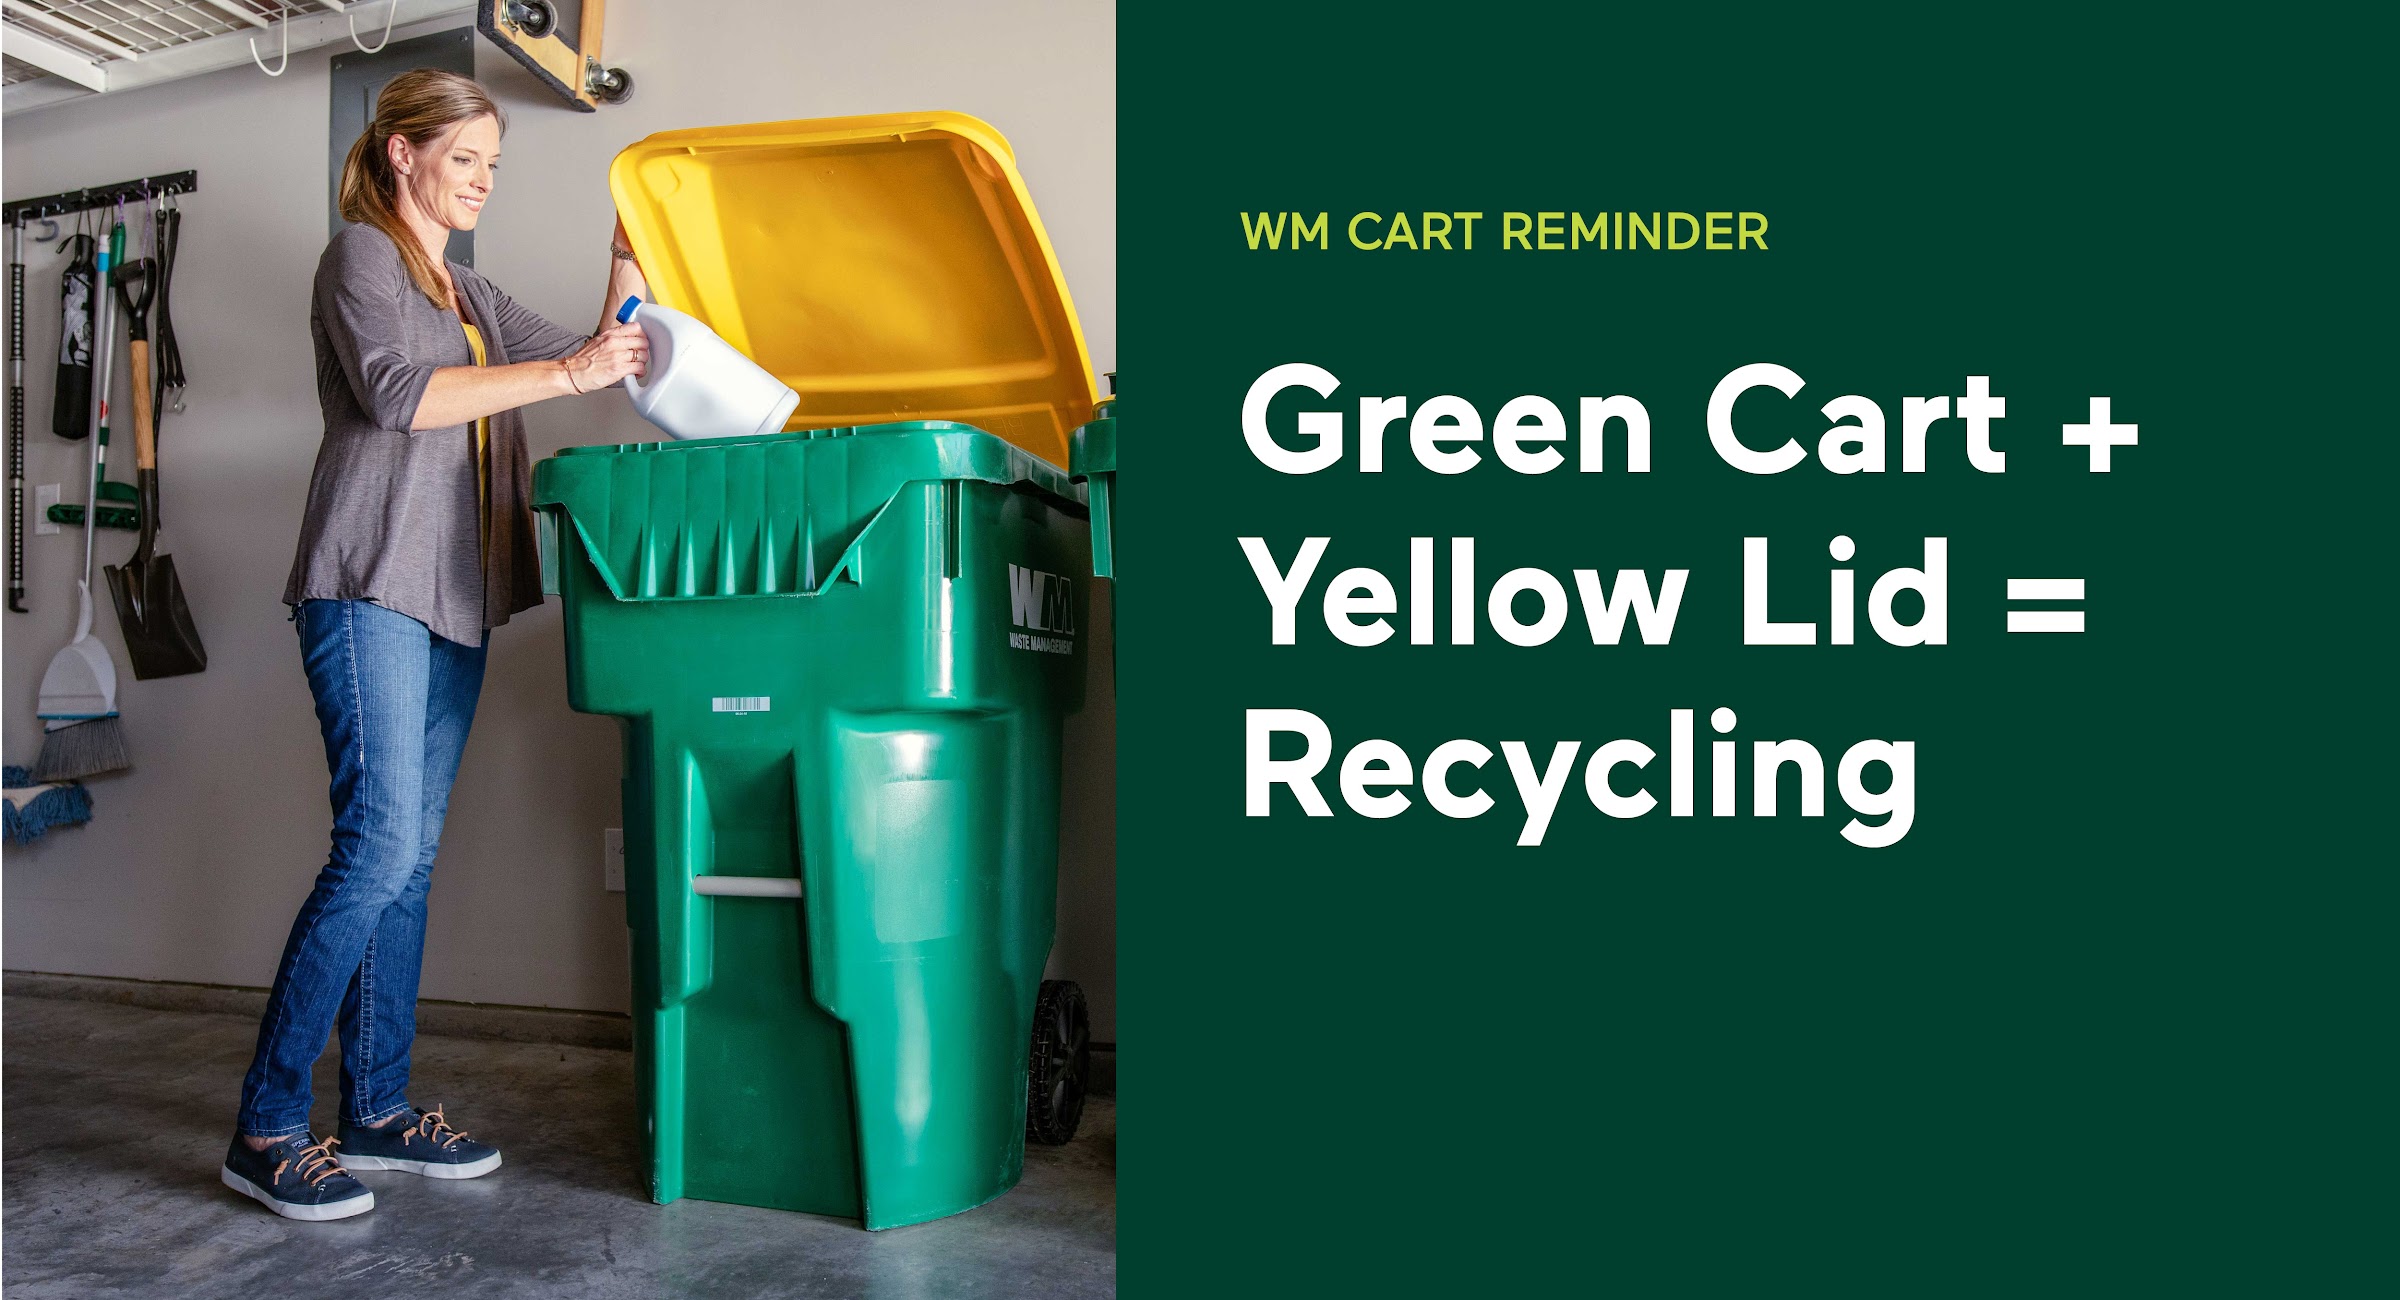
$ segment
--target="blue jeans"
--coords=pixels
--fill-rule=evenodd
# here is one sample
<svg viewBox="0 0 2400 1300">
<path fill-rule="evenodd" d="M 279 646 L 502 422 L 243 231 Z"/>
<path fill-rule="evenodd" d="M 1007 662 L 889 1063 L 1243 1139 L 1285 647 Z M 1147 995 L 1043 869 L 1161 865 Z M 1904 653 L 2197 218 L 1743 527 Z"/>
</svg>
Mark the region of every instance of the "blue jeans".
<svg viewBox="0 0 2400 1300">
<path fill-rule="evenodd" d="M 254 1060 L 244 1080 L 238 1127 L 245 1135 L 280 1138 L 309 1128 L 312 1066 L 339 1022 L 344 1116 L 356 1124 L 372 1123 L 409 1110 L 406 1094 L 432 866 L 449 795 L 479 696 L 487 652 L 436 637 L 420 622 L 367 601 L 308 600 L 294 615 L 328 758 L 333 823 L 330 855 L 291 929 L 262 1022 Z"/>
</svg>

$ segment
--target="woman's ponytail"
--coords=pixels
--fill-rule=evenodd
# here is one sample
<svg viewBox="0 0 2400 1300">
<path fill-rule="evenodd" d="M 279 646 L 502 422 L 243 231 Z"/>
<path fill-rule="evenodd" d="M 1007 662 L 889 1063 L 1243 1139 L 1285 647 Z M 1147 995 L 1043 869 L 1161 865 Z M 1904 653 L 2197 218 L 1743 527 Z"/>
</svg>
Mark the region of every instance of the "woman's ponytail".
<svg viewBox="0 0 2400 1300">
<path fill-rule="evenodd" d="M 391 165 L 387 141 L 396 134 L 421 151 L 454 124 L 491 115 L 505 128 L 505 117 L 485 90 L 470 78 L 432 69 L 416 69 L 394 78 L 379 94 L 374 116 L 346 156 L 337 193 L 338 210 L 345 221 L 374 226 L 394 241 L 415 284 L 436 306 L 448 310 L 452 305 L 447 277 L 407 227 L 399 211 L 398 193 L 400 178 Z"/>
</svg>

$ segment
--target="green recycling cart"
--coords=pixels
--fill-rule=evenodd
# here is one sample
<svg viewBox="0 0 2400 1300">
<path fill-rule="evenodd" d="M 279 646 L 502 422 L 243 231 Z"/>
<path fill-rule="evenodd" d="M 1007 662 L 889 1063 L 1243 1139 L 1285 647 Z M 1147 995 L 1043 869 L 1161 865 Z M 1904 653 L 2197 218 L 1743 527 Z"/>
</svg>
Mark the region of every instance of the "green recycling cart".
<svg viewBox="0 0 2400 1300">
<path fill-rule="evenodd" d="M 618 204 L 657 299 L 697 315 L 803 394 L 796 422 L 881 415 L 762 437 L 575 447 L 536 467 L 546 581 L 563 599 L 570 705 L 623 720 L 627 890 L 640 1099 L 654 1200 L 686 1196 L 852 1217 L 875 1229 L 935 1219 L 992 1200 L 1018 1181 L 1029 1122 L 1055 1121 L 1059 1064 L 1085 1047 L 1042 977 L 1054 934 L 1062 721 L 1083 702 L 1092 550 L 1087 490 L 1060 467 L 1098 404 L 1066 291 L 1003 140 L 973 119 L 934 114 L 668 133 L 630 148 L 611 173 Z M 784 259 L 742 276 L 721 276 L 761 225 L 786 233 Z"/>
</svg>

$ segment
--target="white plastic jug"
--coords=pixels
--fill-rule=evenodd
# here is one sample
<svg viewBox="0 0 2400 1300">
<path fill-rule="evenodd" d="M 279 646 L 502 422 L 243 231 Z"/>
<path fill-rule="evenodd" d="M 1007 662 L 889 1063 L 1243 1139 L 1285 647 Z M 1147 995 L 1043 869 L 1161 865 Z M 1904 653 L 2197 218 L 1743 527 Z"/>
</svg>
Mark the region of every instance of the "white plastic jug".
<svg viewBox="0 0 2400 1300">
<path fill-rule="evenodd" d="M 799 395 L 696 319 L 684 313 L 630 296 L 617 312 L 617 321 L 637 324 L 648 339 L 647 380 L 629 375 L 623 382 L 638 413 L 677 440 L 777 433 L 799 403 Z"/>
</svg>

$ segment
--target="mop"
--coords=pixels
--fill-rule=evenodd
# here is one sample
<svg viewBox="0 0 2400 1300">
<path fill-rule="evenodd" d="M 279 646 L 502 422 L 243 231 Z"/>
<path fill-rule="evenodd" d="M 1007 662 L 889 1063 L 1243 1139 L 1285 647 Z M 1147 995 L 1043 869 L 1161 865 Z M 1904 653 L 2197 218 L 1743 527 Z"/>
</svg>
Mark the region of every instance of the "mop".
<svg viewBox="0 0 2400 1300">
<path fill-rule="evenodd" d="M 5 813 L 0 832 L 9 843 L 22 847 L 39 839 L 51 829 L 89 822 L 92 814 L 92 798 L 81 784 L 38 784 L 24 768 L 10 766 L 0 772 L 0 813 Z"/>
<path fill-rule="evenodd" d="M 107 648 L 92 636 L 94 617 L 91 587 L 95 519 L 109 433 L 108 401 L 113 357 L 111 294 L 97 293 L 94 341 L 98 353 L 93 407 L 96 430 L 91 451 L 89 506 L 85 512 L 84 570 L 79 583 L 79 609 L 76 636 L 52 658 L 41 682 L 37 713 L 45 722 L 44 744 L 30 774 L 36 782 L 67 781 L 131 766 L 115 704 L 117 673 Z M 98 260 L 99 285 L 108 285 L 111 266 L 122 256 L 124 229 L 120 221 Z"/>
</svg>

